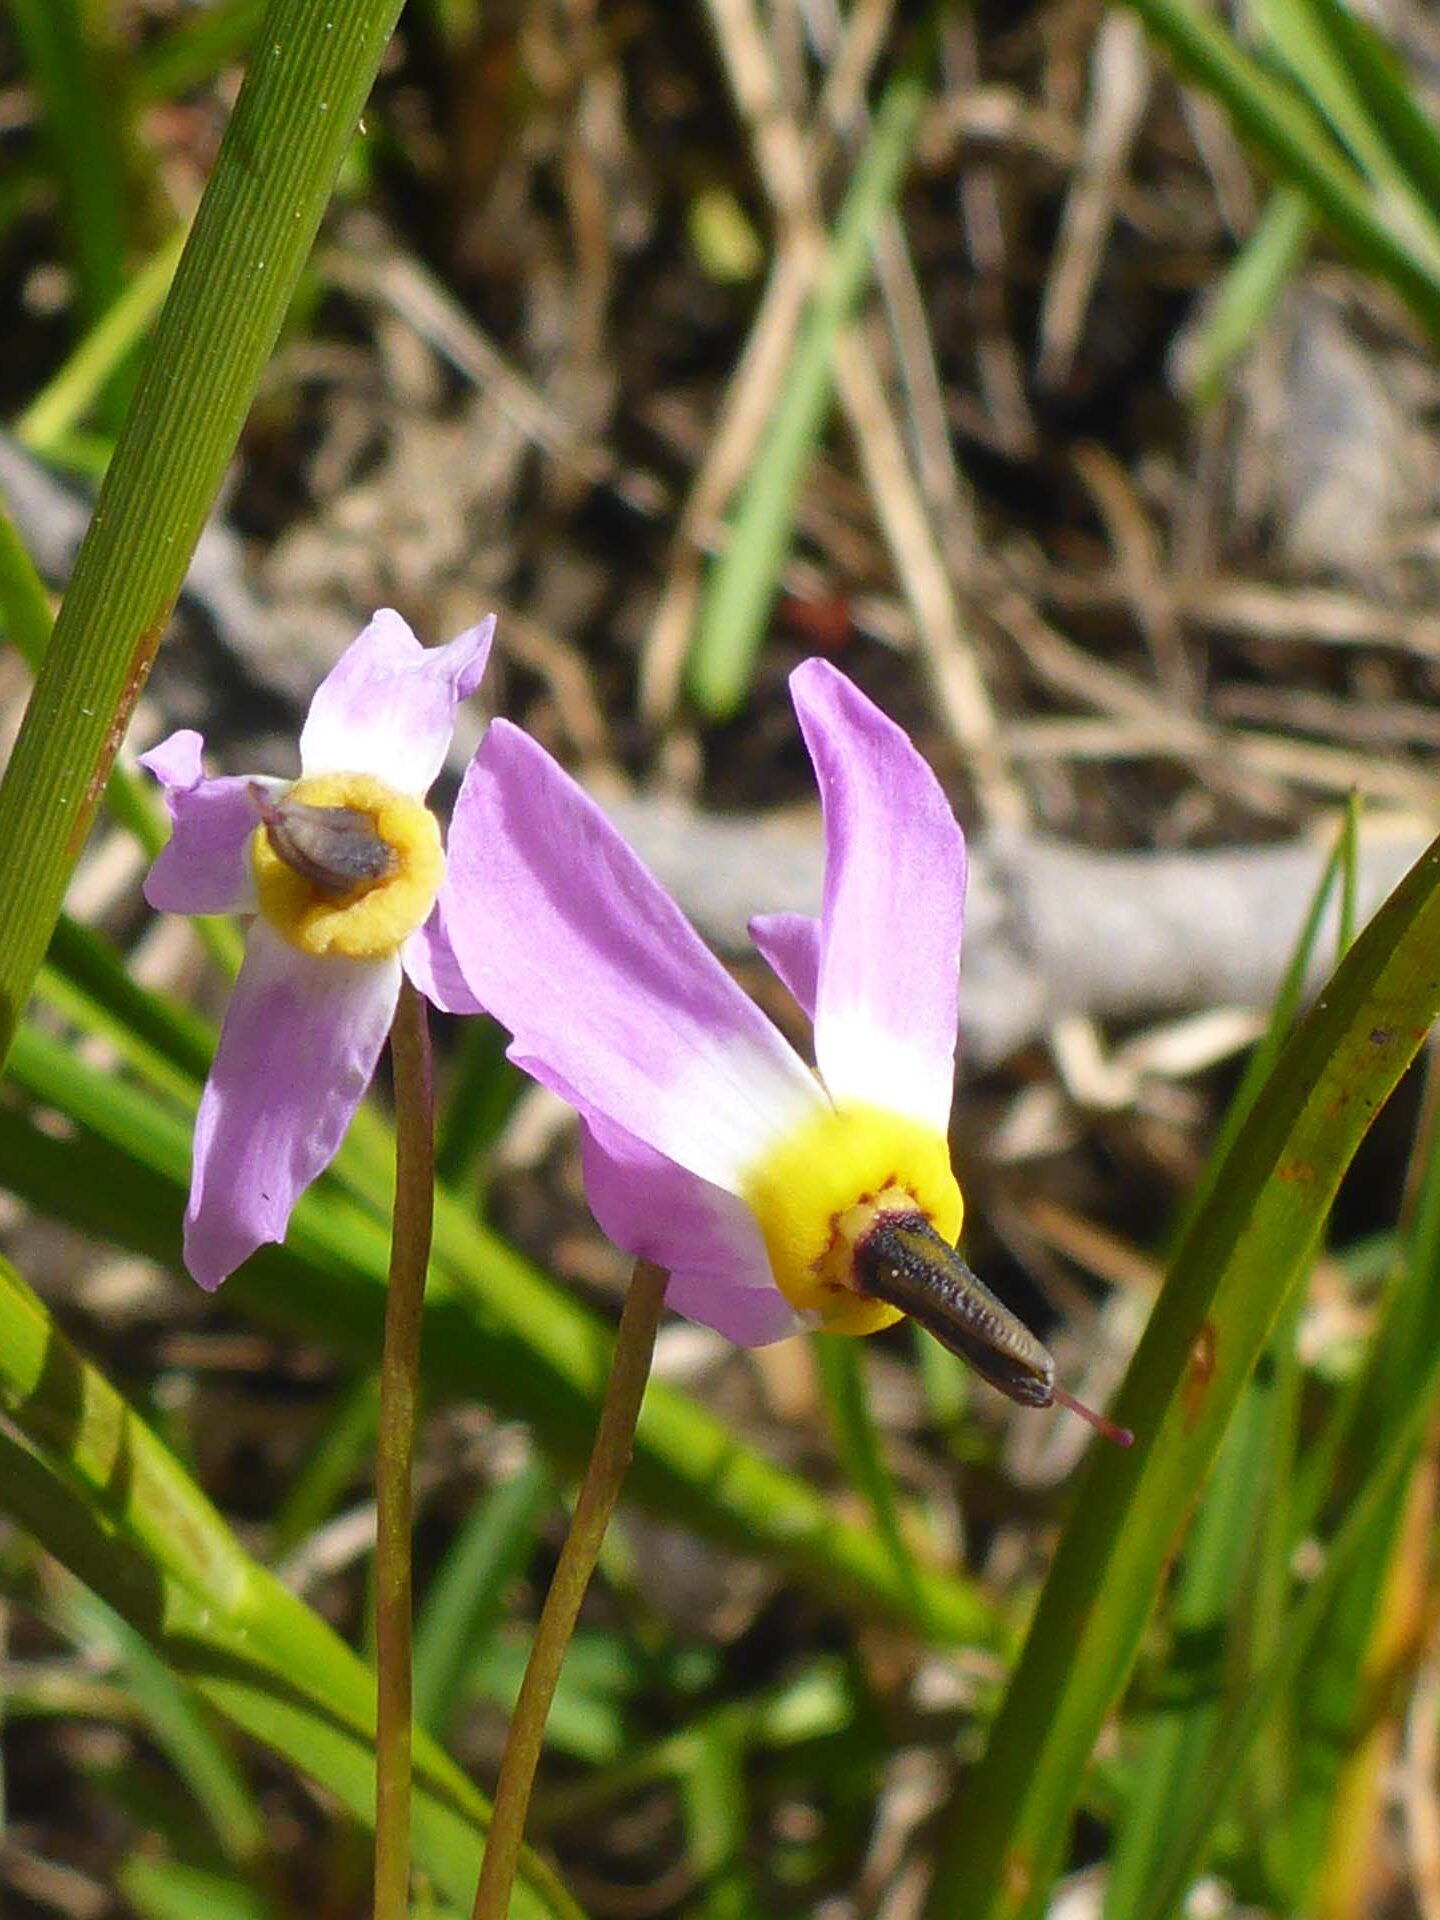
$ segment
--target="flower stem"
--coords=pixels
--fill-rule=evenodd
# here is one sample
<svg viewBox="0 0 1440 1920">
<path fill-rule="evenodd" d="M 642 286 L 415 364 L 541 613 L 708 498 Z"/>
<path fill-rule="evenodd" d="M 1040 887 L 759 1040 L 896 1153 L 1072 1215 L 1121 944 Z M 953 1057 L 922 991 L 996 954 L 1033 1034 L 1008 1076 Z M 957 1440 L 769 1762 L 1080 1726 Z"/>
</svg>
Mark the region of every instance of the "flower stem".
<svg viewBox="0 0 1440 1920">
<path fill-rule="evenodd" d="M 471 1920 L 505 1920 L 521 1850 L 527 1812 L 551 1702 L 584 1596 L 631 1457 L 634 1434 L 649 1372 L 667 1281 L 665 1272 L 644 1259 L 637 1262 L 622 1312 L 595 1441 L 569 1529 L 539 1621 L 509 1729 Z"/>
<path fill-rule="evenodd" d="M 424 1291 L 431 1247 L 434 1185 L 434 1107 L 432 1062 L 425 1003 L 407 979 L 402 983 L 390 1039 L 396 1113 L 396 1186 L 381 1374 L 377 1454 L 376 1654 L 377 1686 L 374 1920 L 405 1920 L 409 1912 L 412 1710 L 411 1484 L 417 1404 Z"/>
</svg>

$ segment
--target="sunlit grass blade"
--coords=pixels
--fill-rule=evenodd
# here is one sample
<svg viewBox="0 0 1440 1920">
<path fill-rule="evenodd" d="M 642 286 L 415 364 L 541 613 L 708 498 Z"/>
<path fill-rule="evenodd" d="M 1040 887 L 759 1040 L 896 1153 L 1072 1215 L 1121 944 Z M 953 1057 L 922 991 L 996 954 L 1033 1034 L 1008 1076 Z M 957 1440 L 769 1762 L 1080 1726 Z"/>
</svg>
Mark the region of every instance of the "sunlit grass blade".
<svg viewBox="0 0 1440 1920">
<path fill-rule="evenodd" d="M 1198 1215 L 1211 1203 L 1233 1147 L 1269 1079 L 1303 1004 L 1306 980 L 1346 860 L 1351 831 L 1349 813 L 1321 872 L 1292 954 L 1273 1001 L 1264 1034 L 1251 1051 L 1237 1089 L 1228 1104 L 1199 1182 L 1186 1200 L 1176 1238 L 1177 1245 L 1193 1227 Z"/>
<path fill-rule="evenodd" d="M 181 230 L 157 249 L 81 341 L 60 370 L 25 409 L 13 426 L 16 437 L 36 455 L 48 455 L 94 406 L 110 380 L 145 337 L 170 288 L 186 237 Z"/>
<path fill-rule="evenodd" d="M 54 625 L 48 595 L 42 580 L 6 508 L 3 493 L 0 493 L 0 633 L 18 649 L 33 673 L 40 666 Z"/>
<path fill-rule="evenodd" d="M 1342 0 L 1307 0 L 1317 30 L 1327 37 L 1337 65 L 1346 75 L 1358 102 L 1394 164 L 1410 182 L 1418 201 L 1429 209 L 1432 218 L 1440 218 L 1440 134 L 1412 79 L 1370 21 Z"/>
<path fill-rule="evenodd" d="M 1433 272 L 1440 264 L 1440 230 L 1435 209 L 1414 191 L 1405 172 L 1391 152 L 1384 133 L 1355 84 L 1355 74 L 1342 43 L 1330 32 L 1331 16 L 1313 0 L 1252 0 L 1253 14 L 1270 45 L 1372 187 L 1375 202 L 1388 223 L 1407 238 L 1414 249 L 1427 260 Z"/>
<path fill-rule="evenodd" d="M 0 497 L 0 630 L 16 646 L 33 673 L 39 670 L 49 643 L 54 624 L 45 587 Z M 106 788 L 106 802 L 112 814 L 152 854 L 162 845 L 168 833 L 160 806 L 127 765 L 115 764 Z"/>
<path fill-rule="evenodd" d="M 1272 1422 L 1268 1396 L 1251 1391 L 1246 1395 L 1222 1447 L 1206 1496 L 1187 1545 L 1186 1558 L 1167 1621 L 1172 1643 L 1171 1689 L 1184 1679 L 1185 1697 L 1146 1717 L 1134 1769 L 1136 1789 L 1114 1847 L 1105 1898 L 1104 1920 L 1133 1920 L 1169 1851 L 1178 1814 L 1192 1803 L 1202 1783 L 1221 1721 L 1222 1705 L 1242 1679 L 1225 1656 L 1227 1630 L 1246 1563 L 1254 1551 L 1260 1504 L 1264 1498 Z"/>
<path fill-rule="evenodd" d="M 253 1888 L 233 1878 L 189 1863 L 159 1858 L 139 1850 L 120 1866 L 116 1887 L 139 1920 L 193 1920 L 202 1913 L 206 1920 L 276 1920 L 275 1909 Z"/>
<path fill-rule="evenodd" d="M 1216 18 L 1186 0 L 1129 0 L 1154 36 L 1200 84 L 1223 104 L 1242 133 L 1256 146 L 1280 179 L 1289 181 L 1305 194 L 1315 211 L 1357 261 L 1393 287 L 1406 300 L 1432 337 L 1440 340 L 1440 277 L 1427 249 L 1417 250 L 1408 234 L 1390 224 L 1367 183 L 1310 107 L 1242 50 Z"/>
<path fill-rule="evenodd" d="M 704 713 L 723 718 L 737 709 L 747 691 L 792 537 L 797 500 L 805 465 L 821 437 L 833 398 L 835 341 L 853 315 L 871 277 L 871 241 L 879 221 L 895 199 L 909 161 L 928 93 L 929 38 L 918 57 L 896 74 L 887 87 L 835 227 L 830 252 L 796 344 L 771 425 L 733 516 L 728 542 L 711 569 L 699 614 L 688 673 L 692 690 Z"/>
<path fill-rule="evenodd" d="M 1192 1509 L 1238 1399 L 1292 1286 L 1306 1270 L 1337 1185 L 1361 1140 L 1440 1011 L 1440 980 L 1432 960 L 1440 940 L 1440 845 L 1429 849 L 1367 928 L 1288 1043 L 1225 1161 L 1224 1172 L 1184 1240 L 1113 1411 L 1137 1436 L 1133 1450 L 1094 1449 L 985 1756 L 962 1792 L 942 1846 L 928 1910 L 933 1920 L 959 1912 L 990 1920 L 1039 1912 L 1064 1854 L 1069 1823 L 1098 1733 L 1132 1665 L 1176 1539 L 1177 1522 Z"/>
<path fill-rule="evenodd" d="M 755 1890 L 745 1869 L 745 1838 L 751 1823 L 745 1749 L 733 1720 L 715 1719 L 699 1730 L 694 1746 L 694 1763 L 681 1774 L 680 1791 L 687 1836 L 687 1858 L 704 1888 L 695 1905 L 696 1920 L 749 1920 L 756 1912 Z"/>
<path fill-rule="evenodd" d="M 86 1010 L 77 1014 L 77 1026 L 94 1033 L 110 1033 L 123 1029 L 137 1046 L 149 1047 L 168 1069 L 165 1080 L 170 1085 L 176 1075 L 192 1089 L 191 1109 L 214 1052 L 215 1033 L 211 1023 L 181 1004 L 141 986 L 111 942 L 94 930 L 63 913 L 56 924 L 47 959 L 47 969 L 72 992 L 72 1006 Z"/>
<path fill-rule="evenodd" d="M 0 1056 L 7 1054 L 97 802 L 295 286 L 399 8 L 399 0 L 337 0 L 319 9 L 306 0 L 273 0 L 259 58 L 242 89 L 146 360 L 146 367 L 107 474 L 0 791 Z"/>
<path fill-rule="evenodd" d="M 1243 248 L 1216 283 L 1203 318 L 1186 345 L 1181 376 L 1185 392 L 1196 407 L 1206 408 L 1218 401 L 1227 390 L 1228 375 L 1254 339 L 1308 251 L 1315 224 L 1306 198 L 1294 188 L 1280 187 L 1272 195 Z"/>
</svg>

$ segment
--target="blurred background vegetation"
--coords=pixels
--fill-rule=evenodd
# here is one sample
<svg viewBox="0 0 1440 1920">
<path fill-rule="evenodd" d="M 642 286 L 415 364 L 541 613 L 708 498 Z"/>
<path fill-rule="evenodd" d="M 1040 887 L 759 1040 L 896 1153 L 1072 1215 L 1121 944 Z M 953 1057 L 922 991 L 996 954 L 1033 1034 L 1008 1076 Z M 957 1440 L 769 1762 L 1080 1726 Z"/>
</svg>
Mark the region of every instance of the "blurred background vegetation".
<svg viewBox="0 0 1440 1920">
<path fill-rule="evenodd" d="M 1323 971 L 1440 818 L 1436 336 L 1440 334 L 1440 22 L 1424 0 L 1153 0 L 904 5 L 872 0 L 410 0 L 397 25 L 357 0 L 4 0 L 0 35 L 0 737 L 11 746 L 101 477 L 123 537 L 92 536 L 0 814 L 0 1008 L 39 981 L 0 1099 L 0 1338 L 0 1886 L 14 1915 L 352 1916 L 365 1910 L 373 1399 L 390 1155 L 383 1088 L 277 1249 L 207 1300 L 178 1267 L 189 1123 L 237 947 L 233 928 L 155 922 L 139 898 L 157 815 L 122 758 L 85 853 L 56 806 L 103 773 L 132 650 L 157 624 L 223 469 L 224 486 L 129 735 L 132 749 L 194 724 L 219 770 L 291 770 L 296 713 L 374 606 L 394 603 L 430 641 L 499 613 L 485 706 L 526 724 L 622 816 L 727 958 L 744 909 L 788 905 L 814 839 L 813 792 L 783 687 L 798 658 L 828 653 L 914 733 L 991 867 L 1054 890 L 975 925 L 975 965 L 1031 906 L 1084 935 L 1110 874 L 1140 902 L 1129 933 L 1108 927 L 1096 1000 L 1048 979 L 1028 1028 L 973 1044 L 956 1112 L 970 1262 L 1053 1341 L 1066 1383 L 1106 1403 L 1172 1270 L 1123 1404 L 1141 1445 L 1078 1476 L 1084 1429 L 1007 1406 L 911 1331 L 742 1354 L 680 1322 L 664 1330 L 632 1485 L 561 1685 L 533 1837 L 517 1914 L 914 1916 L 1256 1914 L 1440 1916 L 1433 1396 L 1440 1329 L 1440 1203 L 1433 1104 L 1418 1070 L 1360 1143 L 1435 1013 L 1433 871 L 1393 906 L 1285 1054 L 1301 983 L 1245 965 L 1265 941 Z M 480 1023 L 442 1034 L 441 1199 L 419 1487 L 420 1912 L 465 1912 L 499 1743 L 591 1421 L 625 1264 L 588 1221 L 568 1117 L 504 1066 L 502 1036 Z M 1180 895 L 1235 965 L 1147 997 L 1156 931 Z M 1052 844 L 1083 856 L 1172 854 L 1180 865 L 1044 870 L 1025 854 Z M 213 182 L 150 374 L 139 371 L 192 219 Z M 1272 895 L 1266 852 L 1314 847 L 1296 898 Z M 269 86 L 217 159 L 248 66 Z M 1213 851 L 1234 853 L 1241 894 L 1211 895 Z M 748 964 L 741 975 L 804 1043 L 784 998 Z M 286 223 L 321 207 L 340 167 L 312 253 Z"/>
</svg>

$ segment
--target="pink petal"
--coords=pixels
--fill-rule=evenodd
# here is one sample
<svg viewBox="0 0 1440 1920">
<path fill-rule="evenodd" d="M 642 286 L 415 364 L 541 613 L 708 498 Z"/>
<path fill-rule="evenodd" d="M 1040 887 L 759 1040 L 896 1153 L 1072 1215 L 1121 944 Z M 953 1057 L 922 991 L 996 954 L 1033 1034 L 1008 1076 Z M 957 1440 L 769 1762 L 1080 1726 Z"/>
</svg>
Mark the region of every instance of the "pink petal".
<svg viewBox="0 0 1440 1920">
<path fill-rule="evenodd" d="M 462 973 L 446 928 L 446 886 L 442 884 L 441 894 L 427 922 L 406 943 L 402 950 L 402 960 L 406 974 L 420 993 L 441 1011 L 461 1015 L 481 1014 L 486 1011 L 472 992 Z"/>
<path fill-rule="evenodd" d="M 401 792 L 422 796 L 438 775 L 452 736 L 456 706 L 478 687 L 488 659 L 495 625 L 493 616 L 440 648 L 425 649 L 398 613 L 381 608 L 341 658 L 314 694 L 300 740 L 301 765 L 306 775 L 328 772 L 359 772 L 374 775 Z"/>
<path fill-rule="evenodd" d="M 671 1275 L 665 1299 L 672 1308 L 743 1346 L 765 1345 L 797 1331 L 799 1320 L 774 1283 L 765 1247 L 753 1215 L 741 1201 L 664 1158 L 618 1128 L 597 1120 L 582 1126 L 582 1147 L 587 1197 L 593 1213 L 608 1237 L 626 1252 L 653 1261 Z"/>
<path fill-rule="evenodd" d="M 829 663 L 812 658 L 791 675 L 792 698 L 816 772 L 825 816 L 826 864 L 815 1038 L 817 1066 L 833 1099 L 875 1103 L 946 1131 L 952 1100 L 966 866 L 963 836 L 936 777 L 905 734 Z"/>
<path fill-rule="evenodd" d="M 808 1017 L 814 1021 L 820 959 L 820 922 L 811 916 L 785 912 L 753 916 L 747 927 L 756 948 Z"/>
<path fill-rule="evenodd" d="M 791 1128 L 823 1097 L 803 1063 L 709 952 L 675 906 L 598 808 L 537 744 L 502 720 L 493 723 L 465 778 L 450 834 L 445 922 L 466 980 L 481 1003 L 515 1036 L 511 1054 L 547 1084 L 571 1090 L 586 1116 L 607 1118 L 658 1152 L 714 1184 L 733 1190 L 774 1139 Z"/>
<path fill-rule="evenodd" d="M 261 920 L 252 926 L 243 966 L 232 995 L 196 1122 L 192 1185 L 185 1226 L 185 1264 L 201 1286 L 212 1291 L 261 1244 L 283 1240 L 295 1200 L 331 1161 L 371 1078 L 394 1011 L 400 980 L 399 960 L 362 961 L 304 956 L 284 942 Z"/>
<path fill-rule="evenodd" d="M 139 764 L 163 784 L 173 835 L 153 862 L 143 887 L 148 904 L 160 911 L 207 914 L 254 910 L 254 884 L 247 848 L 258 818 L 248 792 L 248 778 L 205 779 L 202 766 L 203 736 L 191 729 L 180 730 L 140 757 Z"/>
</svg>

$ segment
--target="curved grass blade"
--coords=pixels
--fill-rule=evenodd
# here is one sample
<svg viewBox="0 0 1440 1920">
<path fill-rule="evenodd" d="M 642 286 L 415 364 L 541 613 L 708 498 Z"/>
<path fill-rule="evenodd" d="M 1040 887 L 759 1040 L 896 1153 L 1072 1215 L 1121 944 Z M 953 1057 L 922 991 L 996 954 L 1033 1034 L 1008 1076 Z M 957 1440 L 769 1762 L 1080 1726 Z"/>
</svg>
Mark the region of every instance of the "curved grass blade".
<svg viewBox="0 0 1440 1920">
<path fill-rule="evenodd" d="M 221 1740 L 210 1717 L 139 1633 L 88 1588 L 68 1583 L 53 1610 L 63 1631 L 83 1647 L 108 1654 L 123 1672 L 125 1690 L 138 1708 L 155 1741 L 183 1782 L 190 1812 L 202 1812 L 227 1858 L 241 1867 L 259 1861 L 266 1845 L 266 1832 L 259 1806 L 231 1751 Z"/>
<path fill-rule="evenodd" d="M 87 323 L 99 319 L 123 288 L 128 219 L 125 135 L 119 117 L 120 96 L 111 76 L 103 71 L 105 49 L 97 44 L 100 14 L 88 18 L 79 0 L 10 0 L 9 14 L 40 102 L 52 161 L 61 186 L 80 310 Z"/>
<path fill-rule="evenodd" d="M 1186 345 L 1181 373 L 1182 386 L 1192 405 L 1203 410 L 1215 404 L 1228 392 L 1231 370 L 1259 332 L 1305 257 L 1313 237 L 1314 223 L 1308 200 L 1294 187 L 1280 187 L 1273 193 L 1243 247 L 1218 280 L 1212 295 L 1207 295 L 1205 317 Z"/>
<path fill-rule="evenodd" d="M 1424 855 L 1357 942 L 1288 1044 L 1225 1162 L 1222 1177 L 1185 1238 L 1114 1410 L 1137 1434 L 1130 1453 L 1093 1452 L 984 1760 L 960 1793 L 926 1911 L 934 1920 L 960 1913 L 982 1920 L 1014 1920 L 1038 1913 L 1065 1853 L 1069 1821 L 1102 1723 L 1133 1663 L 1178 1533 L 1206 1477 L 1240 1393 L 1294 1283 L 1305 1270 L 1342 1173 L 1440 1011 L 1440 846 L 1439 842 Z"/>
<path fill-rule="evenodd" d="M 201 1913 L 209 1920 L 277 1920 L 274 1910 L 254 1889 L 237 1880 L 189 1863 L 154 1858 L 151 1854 L 137 1851 L 124 1862 L 117 1876 L 117 1889 L 140 1920 L 192 1920 Z"/>
<path fill-rule="evenodd" d="M 78 425 L 116 373 L 145 336 L 171 285 L 186 237 L 182 229 L 162 243 L 86 335 L 58 372 L 28 405 L 13 426 L 16 437 L 36 455 L 48 455 L 62 444 L 65 435 Z"/>
<path fill-rule="evenodd" d="M 531 1458 L 475 1506 L 430 1582 L 416 1619 L 414 1675 L 415 1716 L 418 1723 L 443 1738 L 458 1704 L 463 1700 L 463 1684 L 501 1618 L 506 1590 L 523 1570 L 535 1548 L 537 1532 L 557 1493 L 551 1476 L 542 1459 Z"/>
<path fill-rule="evenodd" d="M 1295 184 L 1358 263 L 1397 289 L 1434 339 L 1440 339 L 1440 278 L 1425 249 L 1417 250 L 1406 233 L 1393 227 L 1377 204 L 1370 185 L 1339 148 L 1327 128 L 1306 103 L 1249 57 L 1217 21 L 1188 0 L 1128 0 L 1155 38 L 1226 108 L 1238 128 L 1260 151 L 1279 177 Z"/>
<path fill-rule="evenodd" d="M 866 1392 L 862 1342 L 820 1334 L 811 1339 L 838 1454 L 846 1479 L 863 1493 L 878 1534 L 891 1554 L 898 1579 L 906 1589 L 917 1620 L 924 1622 L 924 1596 L 917 1567 L 904 1533 L 900 1501 Z"/>
</svg>

